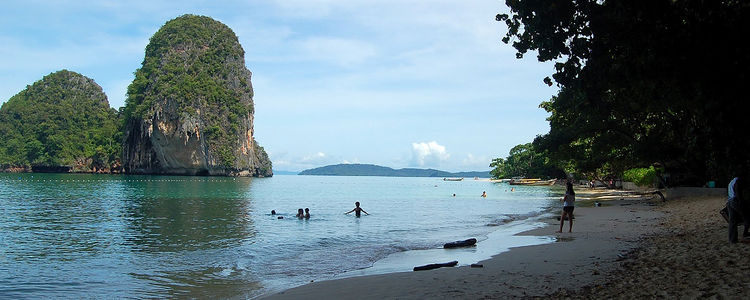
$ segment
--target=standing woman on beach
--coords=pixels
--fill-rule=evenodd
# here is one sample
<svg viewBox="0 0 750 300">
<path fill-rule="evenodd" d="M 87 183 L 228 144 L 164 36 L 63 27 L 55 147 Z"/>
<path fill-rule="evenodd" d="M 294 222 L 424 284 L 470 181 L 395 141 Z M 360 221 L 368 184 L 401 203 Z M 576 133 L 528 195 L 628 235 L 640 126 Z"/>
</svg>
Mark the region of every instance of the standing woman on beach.
<svg viewBox="0 0 750 300">
<path fill-rule="evenodd" d="M 569 232 L 572 232 L 573 220 L 573 216 L 575 197 L 575 193 L 571 182 L 567 180 L 566 185 L 566 191 L 565 195 L 563 199 L 563 211 L 560 220 L 560 228 L 558 232 L 562 232 L 564 221 L 567 214 L 569 221 Z"/>
</svg>

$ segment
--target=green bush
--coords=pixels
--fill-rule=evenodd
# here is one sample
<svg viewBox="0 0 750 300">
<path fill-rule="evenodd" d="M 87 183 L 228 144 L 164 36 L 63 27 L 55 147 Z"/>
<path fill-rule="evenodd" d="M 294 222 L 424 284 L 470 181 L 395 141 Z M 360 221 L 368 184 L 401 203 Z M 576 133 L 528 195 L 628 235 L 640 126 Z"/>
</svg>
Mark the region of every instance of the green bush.
<svg viewBox="0 0 750 300">
<path fill-rule="evenodd" d="M 655 182 L 657 174 L 656 173 L 656 169 L 652 166 L 648 168 L 635 168 L 624 171 L 623 178 L 624 181 L 629 181 L 639 186 L 653 186 Z"/>
</svg>

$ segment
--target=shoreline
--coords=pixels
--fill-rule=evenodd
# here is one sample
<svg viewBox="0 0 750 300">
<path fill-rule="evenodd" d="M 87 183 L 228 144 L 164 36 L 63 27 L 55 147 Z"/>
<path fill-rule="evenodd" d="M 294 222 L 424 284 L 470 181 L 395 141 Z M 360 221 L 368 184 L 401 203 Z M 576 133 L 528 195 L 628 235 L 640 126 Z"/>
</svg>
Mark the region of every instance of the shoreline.
<svg viewBox="0 0 750 300">
<path fill-rule="evenodd" d="M 465 266 L 417 272 L 406 272 L 359 276 L 315 282 L 274 293 L 260 295 L 258 299 L 297 299 L 308 298 L 369 299 L 395 298 L 404 299 L 443 298 L 476 298 L 539 297 L 568 289 L 576 290 L 606 279 L 608 275 L 618 269 L 620 262 L 637 248 L 642 237 L 659 232 L 658 221 L 666 215 L 654 209 L 660 199 L 624 191 L 593 189 L 580 189 L 579 196 L 583 200 L 578 202 L 575 213 L 573 233 L 555 233 L 560 223 L 553 217 L 546 220 L 547 225 L 516 234 L 516 236 L 549 237 L 557 241 L 538 245 L 515 247 L 479 262 L 484 267 L 476 268 Z M 594 202 L 605 203 L 599 207 L 593 206 Z"/>
<path fill-rule="evenodd" d="M 260 299 L 295 288 L 301 288 L 310 283 L 340 280 L 362 277 L 384 275 L 407 272 L 412 272 L 413 267 L 439 262 L 458 261 L 457 267 L 470 267 L 470 265 L 484 261 L 515 248 L 520 247 L 553 243 L 556 241 L 548 236 L 538 235 L 522 235 L 522 233 L 548 226 L 546 221 L 554 216 L 550 214 L 550 209 L 546 209 L 537 214 L 526 218 L 511 221 L 483 235 L 473 237 L 477 238 L 484 237 L 473 247 L 462 247 L 450 249 L 438 248 L 410 250 L 392 253 L 373 263 L 370 267 L 348 271 L 325 279 L 317 280 L 287 288 L 273 288 L 265 291 L 261 294 L 253 295 L 250 299 Z"/>
</svg>

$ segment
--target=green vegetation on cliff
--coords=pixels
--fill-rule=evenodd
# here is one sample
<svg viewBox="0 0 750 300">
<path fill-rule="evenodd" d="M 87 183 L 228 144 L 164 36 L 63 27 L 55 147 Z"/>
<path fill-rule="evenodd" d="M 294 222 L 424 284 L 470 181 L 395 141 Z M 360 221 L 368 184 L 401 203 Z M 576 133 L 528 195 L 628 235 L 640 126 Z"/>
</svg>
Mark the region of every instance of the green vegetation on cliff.
<svg viewBox="0 0 750 300">
<path fill-rule="evenodd" d="M 0 163 L 3 169 L 10 168 L 49 170 L 65 170 L 87 172 L 111 168 L 118 160 L 121 148 L 121 137 L 117 125 L 117 112 L 110 107 L 102 88 L 92 80 L 80 74 L 64 70 L 47 75 L 11 98 L 0 109 Z"/>
<path fill-rule="evenodd" d="M 222 164 L 229 167 L 234 164 L 235 156 L 233 152 L 238 142 L 230 137 L 242 134 L 239 130 L 241 117 L 253 112 L 253 104 L 243 104 L 240 100 L 244 94 L 252 98 L 253 92 L 249 80 L 241 76 L 235 76 L 239 71 L 226 67 L 244 61 L 244 51 L 240 46 L 236 36 L 229 27 L 208 17 L 192 15 L 184 15 L 168 22 L 152 36 L 147 47 L 142 67 L 135 72 L 135 79 L 128 88 L 128 96 L 124 110 L 124 118 L 126 122 L 133 118 L 149 118 L 154 112 L 154 105 L 164 98 L 176 105 L 176 113 L 182 117 L 196 117 L 202 121 L 209 146 L 215 151 Z"/>
<path fill-rule="evenodd" d="M 167 22 L 150 38 L 141 67 L 135 72 L 135 78 L 128 88 L 126 104 L 123 110 L 124 146 L 123 155 L 125 171 L 140 173 L 272 176 L 271 165 L 263 148 L 257 145 L 253 137 L 253 92 L 250 72 L 245 65 L 243 49 L 233 31 L 222 23 L 205 16 L 183 15 Z"/>
</svg>

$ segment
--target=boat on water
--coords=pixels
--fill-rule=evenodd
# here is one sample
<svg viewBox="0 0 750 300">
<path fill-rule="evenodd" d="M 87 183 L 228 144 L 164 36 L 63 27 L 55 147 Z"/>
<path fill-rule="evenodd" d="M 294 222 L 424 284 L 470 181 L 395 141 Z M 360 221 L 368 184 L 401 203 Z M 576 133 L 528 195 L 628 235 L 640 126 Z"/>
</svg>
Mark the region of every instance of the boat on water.
<svg viewBox="0 0 750 300">
<path fill-rule="evenodd" d="M 461 181 L 465 178 L 443 178 L 444 181 Z"/>
<path fill-rule="evenodd" d="M 550 186 L 555 184 L 557 180 L 558 179 L 542 180 L 537 178 L 533 179 L 529 179 L 523 178 L 525 179 L 514 180 L 516 179 L 511 179 L 509 182 L 510 185 L 520 185 L 539 186 Z"/>
</svg>

